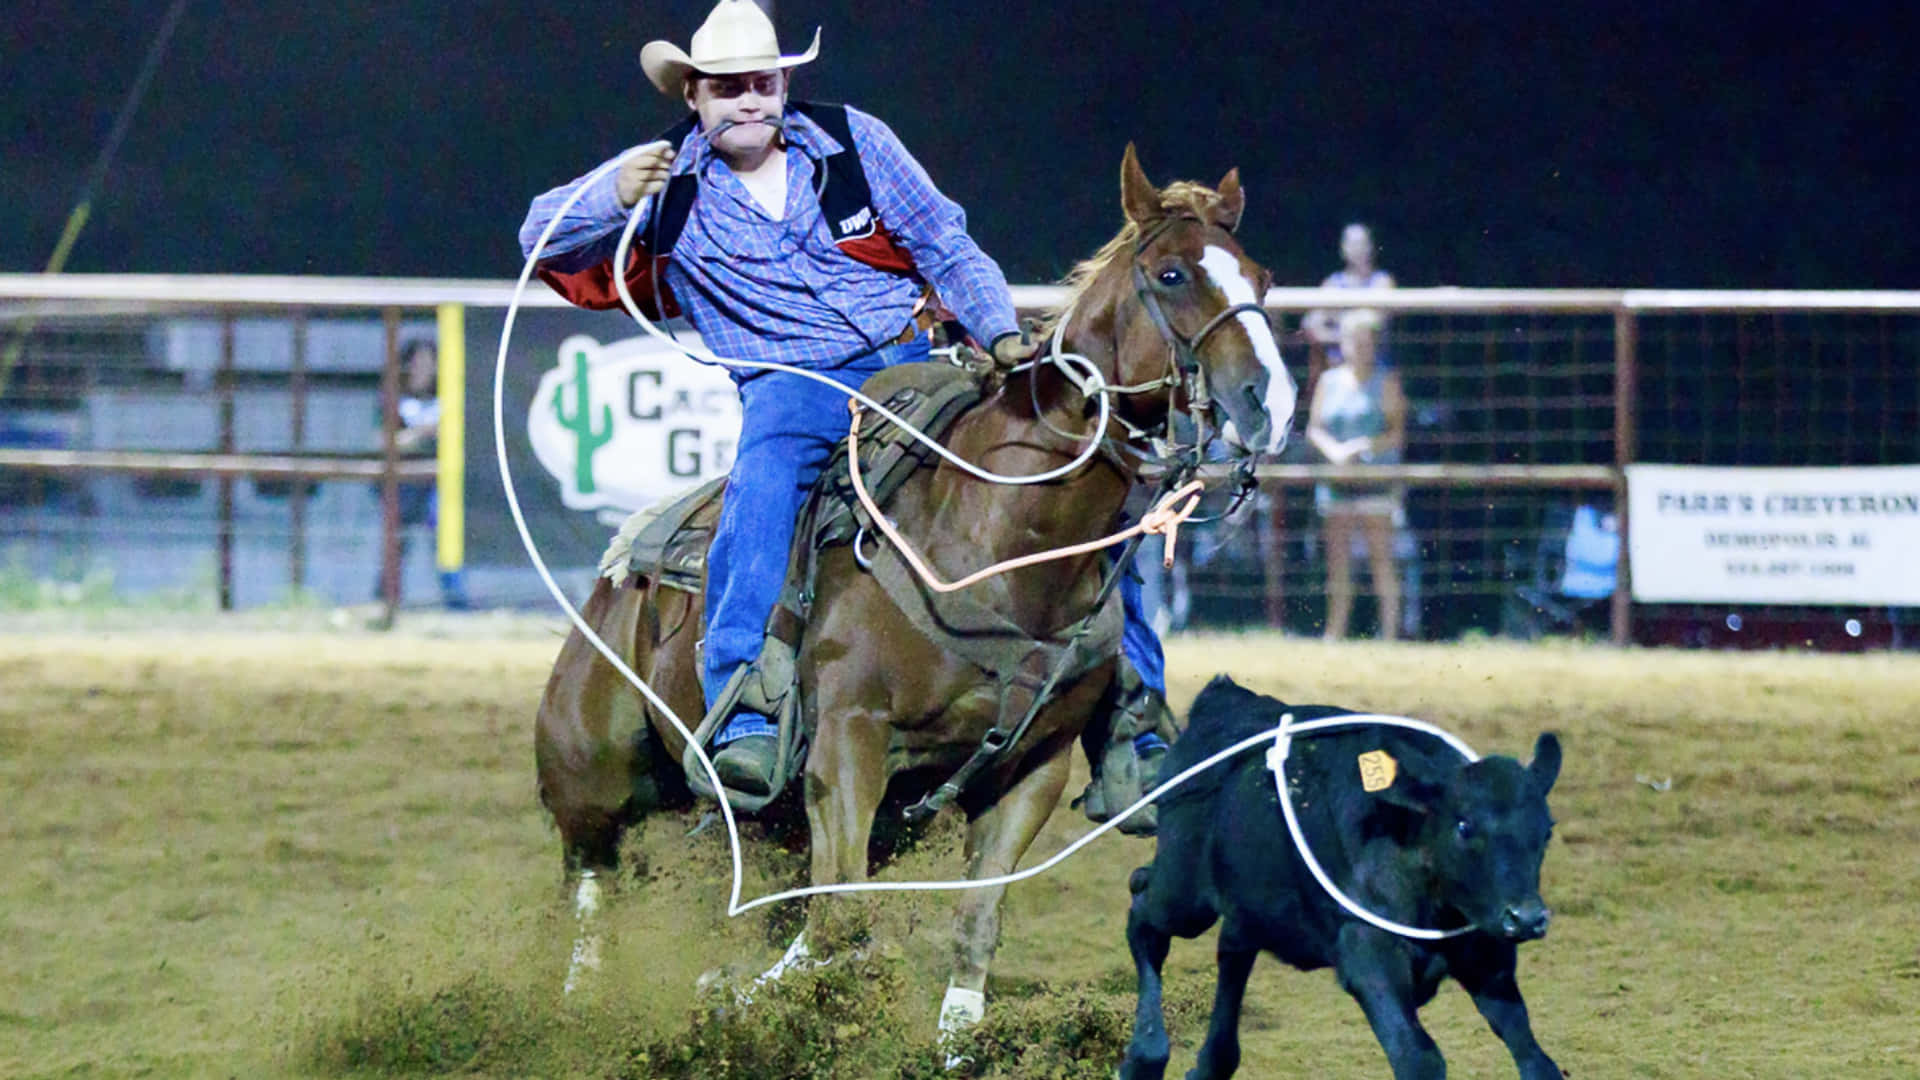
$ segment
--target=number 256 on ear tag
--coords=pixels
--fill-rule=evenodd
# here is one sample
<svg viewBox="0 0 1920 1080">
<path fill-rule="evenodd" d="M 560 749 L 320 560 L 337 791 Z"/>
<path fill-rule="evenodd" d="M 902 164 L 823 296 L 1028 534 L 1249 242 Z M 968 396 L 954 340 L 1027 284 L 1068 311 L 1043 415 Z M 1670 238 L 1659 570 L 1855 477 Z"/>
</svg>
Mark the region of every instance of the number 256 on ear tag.
<svg viewBox="0 0 1920 1080">
<path fill-rule="evenodd" d="M 1364 791 L 1374 792 L 1386 789 L 1392 785 L 1397 775 L 1397 761 L 1383 750 L 1375 750 L 1357 755 L 1357 761 Z"/>
</svg>

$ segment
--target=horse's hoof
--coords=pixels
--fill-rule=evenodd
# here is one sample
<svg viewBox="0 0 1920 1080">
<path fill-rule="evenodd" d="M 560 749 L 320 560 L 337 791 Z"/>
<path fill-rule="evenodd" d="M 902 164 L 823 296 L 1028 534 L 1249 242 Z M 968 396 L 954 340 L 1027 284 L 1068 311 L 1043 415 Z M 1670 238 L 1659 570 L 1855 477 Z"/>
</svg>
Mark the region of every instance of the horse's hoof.
<svg viewBox="0 0 1920 1080">
<path fill-rule="evenodd" d="M 705 971 L 695 981 L 696 997 L 713 1002 L 712 1012 L 716 1018 L 723 1016 L 734 1007 L 744 1007 L 751 1004 L 751 994 L 744 984 L 747 980 L 747 971 L 736 964 Z"/>
</svg>

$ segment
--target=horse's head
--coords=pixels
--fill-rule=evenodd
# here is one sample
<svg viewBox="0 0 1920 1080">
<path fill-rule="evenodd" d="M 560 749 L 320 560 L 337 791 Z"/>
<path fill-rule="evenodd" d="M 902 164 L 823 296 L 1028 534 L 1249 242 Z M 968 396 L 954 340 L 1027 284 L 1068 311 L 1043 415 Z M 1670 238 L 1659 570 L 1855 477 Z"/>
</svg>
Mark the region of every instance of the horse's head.
<svg viewBox="0 0 1920 1080">
<path fill-rule="evenodd" d="M 1271 322 L 1262 304 L 1272 274 L 1245 255 L 1234 234 L 1246 202 L 1236 169 L 1230 170 L 1215 189 L 1180 180 L 1158 190 L 1147 179 L 1129 143 L 1121 167 L 1122 204 L 1129 224 L 1117 242 L 1131 240 L 1129 282 L 1116 289 L 1113 321 L 1121 383 L 1134 386 L 1169 376 L 1179 379 L 1174 404 L 1219 427 L 1231 443 L 1249 452 L 1278 451 L 1289 434 L 1296 404 L 1297 386 L 1284 364 Z"/>
</svg>

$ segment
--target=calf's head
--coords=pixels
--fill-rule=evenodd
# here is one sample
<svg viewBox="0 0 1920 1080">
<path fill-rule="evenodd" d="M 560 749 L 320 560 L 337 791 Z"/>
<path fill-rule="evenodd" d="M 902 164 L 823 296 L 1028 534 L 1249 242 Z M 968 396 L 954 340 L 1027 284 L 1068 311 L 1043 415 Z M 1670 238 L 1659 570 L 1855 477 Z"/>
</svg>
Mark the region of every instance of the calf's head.
<svg viewBox="0 0 1920 1080">
<path fill-rule="evenodd" d="M 1432 868 L 1436 899 L 1467 918 L 1478 930 L 1513 941 L 1531 940 L 1545 935 L 1550 914 L 1539 893 L 1539 875 L 1553 824 L 1546 799 L 1561 769 L 1561 748 L 1556 736 L 1549 732 L 1538 737 L 1532 762 L 1524 766 L 1510 757 L 1492 756 L 1468 765 L 1435 782 L 1404 776 L 1378 795 L 1387 801 L 1423 816 L 1417 844 Z"/>
</svg>

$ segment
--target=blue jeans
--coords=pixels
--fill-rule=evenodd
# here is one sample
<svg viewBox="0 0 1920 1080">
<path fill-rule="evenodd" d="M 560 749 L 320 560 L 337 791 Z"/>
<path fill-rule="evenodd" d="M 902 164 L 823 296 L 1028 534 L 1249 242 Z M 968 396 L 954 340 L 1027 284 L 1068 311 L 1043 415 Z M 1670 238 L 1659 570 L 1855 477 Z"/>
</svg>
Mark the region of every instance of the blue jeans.
<svg viewBox="0 0 1920 1080">
<path fill-rule="evenodd" d="M 758 658 L 767 623 L 784 584 L 798 513 L 837 443 L 846 436 L 850 418 L 846 394 L 802 376 L 780 370 L 736 375 L 743 407 L 742 429 L 716 532 L 710 548 L 706 597 L 706 625 L 701 675 L 706 704 L 710 709 L 735 669 Z M 929 343 L 923 338 L 907 344 L 886 346 L 819 373 L 854 389 L 883 368 L 928 358 Z"/>
<path fill-rule="evenodd" d="M 1164 696 L 1165 690 L 1165 661 L 1161 642 L 1148 619 L 1142 597 L 1142 583 L 1130 568 L 1121 568 L 1122 578 L 1119 586 L 1123 603 L 1124 619 L 1122 650 L 1148 688 Z"/>
</svg>

